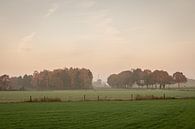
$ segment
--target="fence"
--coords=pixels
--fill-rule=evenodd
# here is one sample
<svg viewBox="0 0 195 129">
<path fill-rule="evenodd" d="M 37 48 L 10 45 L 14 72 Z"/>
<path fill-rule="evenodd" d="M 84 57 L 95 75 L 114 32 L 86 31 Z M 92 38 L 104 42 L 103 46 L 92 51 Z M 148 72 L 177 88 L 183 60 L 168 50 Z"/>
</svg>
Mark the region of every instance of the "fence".
<svg viewBox="0 0 195 129">
<path fill-rule="evenodd" d="M 93 97 L 85 95 L 75 98 L 67 97 L 69 98 L 62 100 L 64 99 L 58 98 L 51 98 L 44 96 L 41 98 L 32 98 L 32 96 L 29 97 L 29 100 L 25 101 L 26 102 L 65 102 L 82 101 L 129 101 L 146 100 L 160 100 L 177 99 L 195 99 L 195 97 L 166 97 L 165 92 L 162 96 L 146 95 L 145 96 L 137 94 L 136 95 L 132 94 L 128 97 L 118 97 L 102 96 L 93 96 Z"/>
</svg>

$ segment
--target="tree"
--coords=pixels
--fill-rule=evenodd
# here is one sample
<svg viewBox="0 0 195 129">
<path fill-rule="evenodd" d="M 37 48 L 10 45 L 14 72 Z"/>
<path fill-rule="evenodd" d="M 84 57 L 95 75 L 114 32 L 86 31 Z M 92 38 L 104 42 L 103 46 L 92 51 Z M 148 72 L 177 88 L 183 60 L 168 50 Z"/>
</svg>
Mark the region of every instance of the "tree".
<svg viewBox="0 0 195 129">
<path fill-rule="evenodd" d="M 10 79 L 8 75 L 5 74 L 5 75 L 0 76 L 0 90 L 9 90 L 10 89 L 9 82 L 10 84 Z"/>
<path fill-rule="evenodd" d="M 44 70 L 40 72 L 38 76 L 39 83 L 38 84 L 39 88 L 44 89 L 49 89 L 49 71 L 48 70 Z"/>
<path fill-rule="evenodd" d="M 142 70 L 143 69 L 138 68 L 134 70 L 133 69 L 133 74 L 132 79 L 133 77 L 133 82 L 134 82 L 139 86 L 144 86 L 144 74 Z"/>
<path fill-rule="evenodd" d="M 178 88 L 180 88 L 180 84 L 182 83 L 186 83 L 187 81 L 187 79 L 185 75 L 181 72 L 177 72 L 173 74 L 173 78 L 176 83 L 178 83 Z"/>
<path fill-rule="evenodd" d="M 157 89 L 157 85 L 159 85 L 159 88 L 166 88 L 166 85 L 173 84 L 174 84 L 175 81 L 174 81 L 173 77 L 169 75 L 167 71 L 161 70 L 154 70 L 152 73 L 152 71 L 147 69 L 143 71 L 139 68 L 138 68 L 131 71 L 123 71 L 118 74 L 113 74 L 108 77 L 107 82 L 111 87 L 116 88 L 126 88 L 133 87 L 131 86 L 135 83 L 139 86 L 146 86 L 147 88 L 151 85 L 155 85 Z M 183 81 L 185 82 L 185 78 Z"/>
<path fill-rule="evenodd" d="M 11 77 L 10 80 L 10 84 L 9 84 L 11 88 L 11 89 L 16 90 L 22 89 L 23 87 L 23 80 L 22 76 L 18 76 L 20 77 Z"/>
<path fill-rule="evenodd" d="M 151 78 L 154 83 L 154 84 L 158 84 L 161 86 L 158 88 L 162 89 L 160 88 L 165 88 L 165 86 L 171 82 L 169 82 L 170 80 L 170 74 L 169 76 L 168 72 L 161 70 L 155 70 L 152 74 Z"/>
<path fill-rule="evenodd" d="M 133 76 L 133 72 L 131 71 L 123 71 L 118 74 L 113 74 L 108 77 L 107 82 L 111 87 L 116 88 L 128 88 L 132 87 L 133 83 L 134 83 Z"/>
<path fill-rule="evenodd" d="M 92 84 L 93 76 L 90 70 L 88 70 L 83 68 L 79 70 L 79 78 L 80 88 L 84 89 L 88 89 L 92 88 Z"/>
<path fill-rule="evenodd" d="M 172 76 L 168 75 L 170 76 L 167 78 L 167 83 L 168 85 L 175 84 L 175 82 Z"/>
<path fill-rule="evenodd" d="M 24 76 L 14 77 L 9 78 L 9 76 L 7 75 L 0 76 L 0 90 L 7 90 L 13 88 L 14 90 L 27 89 L 35 89 L 42 90 L 55 89 L 59 90 L 66 89 L 89 89 L 93 88 L 92 85 L 93 76 L 92 72 L 88 69 L 82 68 L 83 69 L 75 68 L 65 68 L 63 69 L 56 69 L 52 71 L 44 70 L 39 72 L 37 71 L 34 72 L 33 75 L 29 75 L 25 74 Z"/>
<path fill-rule="evenodd" d="M 143 73 L 144 86 L 145 84 L 148 89 L 149 85 L 153 85 L 153 84 L 150 77 L 152 76 L 150 76 L 152 72 L 151 70 L 144 70 Z"/>
<path fill-rule="evenodd" d="M 61 76 L 61 78 L 63 82 L 63 88 L 65 89 L 69 89 L 70 87 L 71 79 L 69 73 L 69 69 L 68 68 L 64 68 L 62 71 Z"/>
<path fill-rule="evenodd" d="M 79 76 L 78 69 L 76 68 L 71 68 L 69 69 L 70 81 L 71 79 L 70 84 L 70 88 L 73 89 L 79 89 L 76 87 L 80 87 L 78 83 L 79 83 Z"/>
<path fill-rule="evenodd" d="M 119 88 L 120 84 L 119 86 L 119 76 L 116 74 L 112 74 L 108 77 L 107 82 L 112 88 Z"/>
<path fill-rule="evenodd" d="M 35 90 L 39 85 L 39 72 L 38 71 L 34 71 L 32 81 L 32 86 Z"/>
<path fill-rule="evenodd" d="M 32 77 L 34 76 L 25 74 L 22 79 L 22 86 L 25 87 L 31 88 L 32 86 Z"/>
<path fill-rule="evenodd" d="M 133 78 L 131 77 L 133 77 L 133 73 L 130 71 L 124 71 L 118 74 L 119 78 L 119 81 L 118 79 L 120 86 L 120 88 L 128 88 L 132 87 L 132 86 L 134 82 Z"/>
</svg>

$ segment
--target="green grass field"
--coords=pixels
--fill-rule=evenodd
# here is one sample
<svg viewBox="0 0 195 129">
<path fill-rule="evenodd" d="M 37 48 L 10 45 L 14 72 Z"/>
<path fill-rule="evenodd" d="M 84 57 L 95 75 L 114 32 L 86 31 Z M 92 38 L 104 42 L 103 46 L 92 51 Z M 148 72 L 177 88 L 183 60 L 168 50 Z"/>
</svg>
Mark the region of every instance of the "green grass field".
<svg viewBox="0 0 195 129">
<path fill-rule="evenodd" d="M 140 129 L 138 128 L 145 129 L 194 129 L 195 125 L 195 100 L 149 100 L 145 101 L 104 101 L 96 102 L 98 101 L 82 102 L 65 102 L 43 103 L 14 103 L 0 104 L 0 129 Z"/>
<path fill-rule="evenodd" d="M 63 101 L 69 101 L 67 100 L 76 101 L 81 100 L 83 99 L 83 95 L 86 95 L 86 99 L 89 100 L 97 100 L 97 96 L 98 96 L 103 99 L 105 98 L 110 99 L 118 99 L 129 100 L 132 94 L 135 96 L 136 95 L 147 95 L 162 96 L 165 92 L 167 98 L 168 97 L 195 97 L 195 90 L 185 90 L 187 91 L 181 90 L 158 90 L 160 89 L 152 90 L 143 89 L 135 90 L 137 89 L 123 90 L 116 90 L 111 89 L 107 90 L 74 90 L 54 91 L 0 91 L 0 102 L 22 102 L 27 101 L 29 100 L 29 96 L 32 96 L 32 98 L 43 98 L 44 96 L 52 98 L 59 98 Z"/>
</svg>

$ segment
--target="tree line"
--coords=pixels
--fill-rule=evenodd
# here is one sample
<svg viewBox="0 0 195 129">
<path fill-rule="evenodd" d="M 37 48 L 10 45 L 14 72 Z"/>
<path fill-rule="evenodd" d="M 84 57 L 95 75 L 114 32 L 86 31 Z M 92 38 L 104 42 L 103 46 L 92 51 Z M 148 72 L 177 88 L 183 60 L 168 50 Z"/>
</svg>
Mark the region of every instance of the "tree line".
<svg viewBox="0 0 195 129">
<path fill-rule="evenodd" d="M 73 89 L 88 89 L 92 88 L 92 83 L 93 77 L 92 73 L 89 69 L 81 68 L 83 69 L 75 68 L 66 68 L 62 69 L 58 69 L 51 71 L 47 70 L 39 71 L 41 72 L 36 71 L 32 74 L 34 75 L 27 75 L 16 77 L 9 77 L 8 75 L 4 75 L 0 76 L 0 90 L 27 90 L 31 89 L 40 90 L 54 90 Z"/>
<path fill-rule="evenodd" d="M 135 69 L 127 71 L 123 71 L 118 74 L 112 74 L 108 77 L 107 82 L 112 88 L 132 88 L 133 84 L 137 84 L 139 86 L 145 86 L 148 88 L 151 86 L 156 88 L 159 87 L 160 89 L 166 87 L 166 85 L 174 84 L 177 83 L 179 88 L 180 86 L 180 84 L 183 83 L 187 82 L 187 79 L 185 75 L 181 72 L 176 72 L 172 75 L 169 75 L 167 71 L 161 70 L 156 70 L 152 71 L 147 69 L 145 70 L 143 70 L 139 68 L 138 68 L 136 69 Z"/>
<path fill-rule="evenodd" d="M 53 90 L 74 89 L 89 89 L 93 88 L 92 85 L 93 76 L 92 72 L 88 69 L 82 68 L 83 69 L 75 68 L 66 68 L 62 69 L 58 69 L 51 71 L 47 70 L 39 71 L 41 72 L 36 71 L 31 75 L 27 75 L 16 77 L 9 77 L 8 75 L 4 75 L 0 76 L 0 90 Z M 135 69 L 126 71 L 123 71 L 118 74 L 111 74 L 107 79 L 107 83 L 113 88 L 132 88 L 133 85 L 136 84 L 139 86 L 145 86 L 148 88 L 152 86 L 153 87 L 165 88 L 167 84 L 168 85 L 178 83 L 178 87 L 180 87 L 180 84 L 183 83 L 187 82 L 187 79 L 185 75 L 181 72 L 176 72 L 172 75 L 169 75 L 167 71 L 161 70 L 156 70 L 152 71 L 147 69 L 143 70 L 139 68 Z"/>
</svg>

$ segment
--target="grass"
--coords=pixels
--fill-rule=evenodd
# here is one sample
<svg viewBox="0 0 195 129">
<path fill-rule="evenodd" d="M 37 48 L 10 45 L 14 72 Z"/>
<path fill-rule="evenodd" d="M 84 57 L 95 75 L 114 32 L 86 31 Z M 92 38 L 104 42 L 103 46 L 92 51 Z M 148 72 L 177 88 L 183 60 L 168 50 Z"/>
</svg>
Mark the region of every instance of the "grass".
<svg viewBox="0 0 195 129">
<path fill-rule="evenodd" d="M 104 101 L 96 102 L 98 101 L 82 102 L 65 102 L 43 103 L 14 103 L 0 104 L 0 129 L 52 129 L 56 128 L 61 129 L 140 129 L 193 129 L 195 126 L 195 100 L 148 100 L 146 101 Z"/>
<path fill-rule="evenodd" d="M 166 97 L 195 97 L 195 90 L 184 91 L 180 90 L 158 90 L 160 89 L 154 90 L 141 89 L 137 90 L 135 89 L 131 89 L 129 90 L 75 90 L 55 91 L 0 91 L 0 103 L 3 102 L 20 102 L 29 101 L 29 97 L 32 96 L 33 100 L 35 98 L 39 99 L 45 97 L 43 96 L 50 98 L 58 98 L 63 101 L 70 101 L 68 100 L 75 101 L 81 100 L 83 99 L 83 95 L 85 95 L 87 100 L 97 100 L 98 96 L 99 96 L 100 99 L 106 99 L 104 98 L 111 99 L 125 99 L 129 100 L 130 99 L 132 94 L 135 96 L 136 95 L 143 95 L 147 96 L 151 95 L 158 96 L 163 96 L 164 92 L 166 95 Z"/>
</svg>

